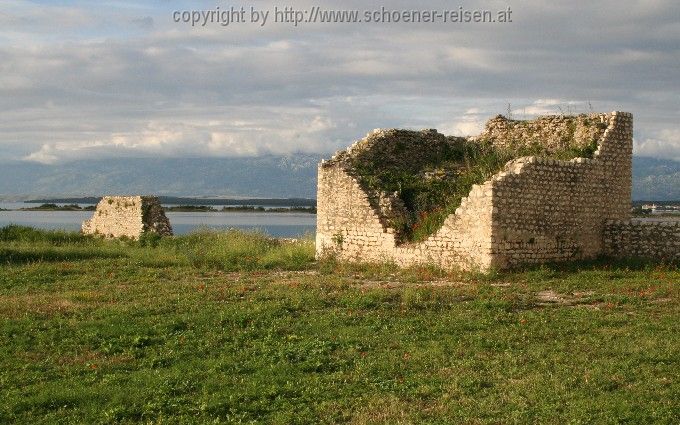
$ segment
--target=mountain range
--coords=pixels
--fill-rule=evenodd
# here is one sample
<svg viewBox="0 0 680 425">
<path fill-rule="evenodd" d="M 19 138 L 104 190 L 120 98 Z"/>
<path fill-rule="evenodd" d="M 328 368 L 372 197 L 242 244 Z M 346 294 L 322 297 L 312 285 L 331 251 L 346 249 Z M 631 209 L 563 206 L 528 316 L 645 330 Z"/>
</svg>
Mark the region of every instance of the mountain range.
<svg viewBox="0 0 680 425">
<path fill-rule="evenodd" d="M 632 196 L 633 200 L 655 200 L 659 201 L 680 200 L 680 161 L 655 159 L 647 157 L 633 157 L 633 187 Z"/>
<path fill-rule="evenodd" d="M 190 196 L 282 198 L 314 198 L 316 194 L 316 167 L 322 156 L 302 154 L 287 156 L 267 156 L 240 158 L 140 158 L 83 160 L 54 164 L 44 164 L 22 161 L 0 162 L 0 195 L 6 198 L 31 197 L 80 196 L 110 194 L 153 194 L 171 196 Z M 646 157 L 633 157 L 633 200 L 680 200 L 680 162 Z"/>
<path fill-rule="evenodd" d="M 179 196 L 262 197 L 291 198 L 316 198 L 316 166 L 321 157 L 308 155 L 289 156 L 267 156 L 240 158 L 139 158 L 84 160 L 55 164 L 44 164 L 19 161 L 0 163 L 0 195 L 53 196 L 81 196 L 111 194 L 149 194 Z"/>
</svg>

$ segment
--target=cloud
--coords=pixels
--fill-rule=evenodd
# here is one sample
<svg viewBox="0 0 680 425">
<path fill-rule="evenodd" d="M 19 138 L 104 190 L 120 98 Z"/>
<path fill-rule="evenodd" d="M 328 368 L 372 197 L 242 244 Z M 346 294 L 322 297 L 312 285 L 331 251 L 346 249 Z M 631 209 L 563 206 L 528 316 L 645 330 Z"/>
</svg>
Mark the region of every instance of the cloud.
<svg viewBox="0 0 680 425">
<path fill-rule="evenodd" d="M 523 119 L 532 118 L 541 115 L 574 114 L 586 113 L 594 111 L 591 101 L 581 101 L 562 99 L 537 99 L 530 104 L 519 107 L 514 107 L 510 103 L 510 114 L 516 118 Z"/>
<path fill-rule="evenodd" d="M 307 119 L 305 111 L 285 111 L 279 113 L 285 118 L 278 128 L 272 128 L 271 123 L 260 120 L 242 118 L 203 120 L 197 119 L 192 122 L 177 123 L 169 120 L 151 122 L 144 127 L 125 132 L 114 132 L 100 138 L 96 137 L 73 140 L 44 143 L 36 150 L 24 156 L 24 160 L 50 164 L 63 160 L 86 159 L 99 159 L 103 157 L 198 157 L 209 156 L 222 157 L 255 156 L 266 154 L 287 154 L 293 152 L 317 152 L 315 145 L 323 134 L 336 126 L 327 116 L 317 115 Z"/>
<path fill-rule="evenodd" d="M 486 118 L 479 108 L 469 108 L 463 115 L 463 116 L 450 122 L 444 122 L 439 125 L 439 131 L 447 135 L 460 136 L 475 136 L 481 133 L 484 127 L 484 123 Z"/>
<path fill-rule="evenodd" d="M 0 158 L 47 162 L 118 156 L 236 156 L 299 152 L 327 153 L 348 144 L 377 127 L 437 128 L 447 134 L 478 134 L 487 118 L 509 109 L 517 119 L 550 113 L 625 110 L 635 113 L 636 154 L 680 158 L 676 124 L 680 108 L 680 27 L 674 17 L 680 13 L 680 3 L 669 1 L 635 2 L 623 8 L 614 0 L 577 8 L 536 0 L 513 5 L 513 24 L 318 24 L 295 27 L 283 24 L 192 27 L 171 22 L 172 10 L 225 6 L 219 1 L 143 3 L 109 1 L 94 9 L 83 0 L 66 4 L 8 1 L 0 17 Z M 381 3 L 350 0 L 342 4 L 323 1 L 296 2 L 296 7 L 315 5 L 330 8 L 378 9 Z M 426 9 L 450 9 L 450 1 L 432 0 L 416 7 Z M 414 9 L 412 2 L 389 2 L 392 9 Z M 277 2 L 262 1 L 256 7 L 273 9 Z M 463 7 L 490 7 L 463 0 Z"/>
<path fill-rule="evenodd" d="M 641 141 L 635 140 L 634 147 L 634 155 L 655 157 L 680 161 L 680 129 L 666 129 L 660 131 L 656 137 L 651 138 L 647 138 Z"/>
<path fill-rule="evenodd" d="M 147 16 L 143 18 L 136 18 L 131 20 L 131 23 L 136 26 L 137 26 L 142 29 L 147 29 L 145 30 L 152 29 L 154 26 L 154 21 L 152 17 L 148 16 Z"/>
</svg>

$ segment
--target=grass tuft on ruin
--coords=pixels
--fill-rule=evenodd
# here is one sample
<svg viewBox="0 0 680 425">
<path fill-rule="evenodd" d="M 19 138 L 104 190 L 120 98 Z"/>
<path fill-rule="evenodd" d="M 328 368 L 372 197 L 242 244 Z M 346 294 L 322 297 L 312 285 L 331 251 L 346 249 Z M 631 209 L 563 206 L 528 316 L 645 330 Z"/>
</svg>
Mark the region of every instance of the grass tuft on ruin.
<svg viewBox="0 0 680 425">
<path fill-rule="evenodd" d="M 508 161 L 522 157 L 531 156 L 561 160 L 569 160 L 575 158 L 592 158 L 606 125 L 599 117 L 591 115 L 557 117 L 561 132 L 556 135 L 543 128 L 549 125 L 541 121 L 547 119 L 555 120 L 555 117 L 543 117 L 534 121 L 512 120 L 499 116 L 489 122 L 504 128 L 505 138 L 498 137 L 489 127 L 481 136 L 474 138 L 445 136 L 433 130 L 414 131 L 393 129 L 374 132 L 337 156 L 334 160 L 343 162 L 347 170 L 358 179 L 363 188 L 371 195 L 370 199 L 375 205 L 381 197 L 396 196 L 404 208 L 393 209 L 386 219 L 389 226 L 395 229 L 400 242 L 421 242 L 439 229 L 447 216 L 455 212 L 475 184 L 482 184 L 504 168 Z"/>
</svg>

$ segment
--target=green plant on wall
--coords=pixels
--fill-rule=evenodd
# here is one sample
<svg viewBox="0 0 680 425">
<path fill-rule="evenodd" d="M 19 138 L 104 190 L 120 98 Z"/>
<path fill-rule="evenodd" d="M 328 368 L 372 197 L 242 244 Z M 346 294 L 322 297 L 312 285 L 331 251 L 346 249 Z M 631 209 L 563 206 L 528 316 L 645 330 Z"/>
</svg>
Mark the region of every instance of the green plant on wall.
<svg viewBox="0 0 680 425">
<path fill-rule="evenodd" d="M 568 160 L 579 157 L 592 158 L 598 146 L 599 133 L 607 126 L 596 119 L 585 120 L 580 117 L 580 125 L 596 127 L 598 136 L 588 143 L 575 143 L 575 137 L 577 126 L 576 121 L 567 121 L 567 131 L 561 141 L 562 147 L 550 149 L 535 140 L 523 144 L 519 141 L 500 147 L 490 138 L 481 138 L 475 141 L 459 137 L 446 137 L 437 133 L 400 130 L 391 130 L 383 142 L 371 141 L 368 148 L 343 158 L 364 189 L 370 192 L 396 193 L 405 206 L 406 213 L 388 218 L 388 225 L 396 230 L 398 239 L 402 242 L 421 242 L 441 228 L 444 220 L 460 206 L 462 199 L 468 195 L 473 185 L 483 183 L 502 170 L 507 162 L 520 157 L 535 156 L 560 160 Z M 527 125 L 521 121 L 513 121 L 511 125 Z"/>
<path fill-rule="evenodd" d="M 341 233 L 337 233 L 332 236 L 332 240 L 337 247 L 341 248 L 344 241 L 344 238 L 342 234 Z"/>
</svg>

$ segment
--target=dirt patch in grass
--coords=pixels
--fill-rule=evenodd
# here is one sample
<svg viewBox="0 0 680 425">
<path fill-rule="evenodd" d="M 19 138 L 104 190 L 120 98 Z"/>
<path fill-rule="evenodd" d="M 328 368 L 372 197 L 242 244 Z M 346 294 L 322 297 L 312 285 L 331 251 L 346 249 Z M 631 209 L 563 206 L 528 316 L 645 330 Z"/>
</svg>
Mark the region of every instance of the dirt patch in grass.
<svg viewBox="0 0 680 425">
<path fill-rule="evenodd" d="M 100 308 L 104 306 L 115 304 L 116 301 L 112 294 L 102 291 L 75 291 L 64 293 L 57 295 L 47 293 L 37 294 L 0 295 L 0 316 L 10 318 L 16 318 L 24 316 L 28 314 L 50 317 L 57 315 L 72 314 L 80 311 Z"/>
<path fill-rule="evenodd" d="M 535 297 L 538 306 L 585 306 L 594 308 L 598 308 L 591 298 L 596 293 L 593 291 L 580 291 L 569 294 L 561 294 L 552 290 L 544 290 L 537 293 Z"/>
<path fill-rule="evenodd" d="M 458 287 L 465 287 L 470 286 L 469 282 L 443 280 L 414 282 L 407 282 L 395 280 L 376 280 L 354 279 L 347 281 L 353 286 L 363 289 L 384 289 L 393 290 L 402 289 L 407 287 L 424 288 Z"/>
<path fill-rule="evenodd" d="M 0 315 L 7 318 L 16 318 L 21 317 L 27 314 L 34 314 L 48 316 L 52 316 L 60 314 L 68 314 L 83 309 L 86 305 L 69 300 L 71 299 L 50 295 L 8 295 L 6 296 L 0 296 Z"/>
</svg>

